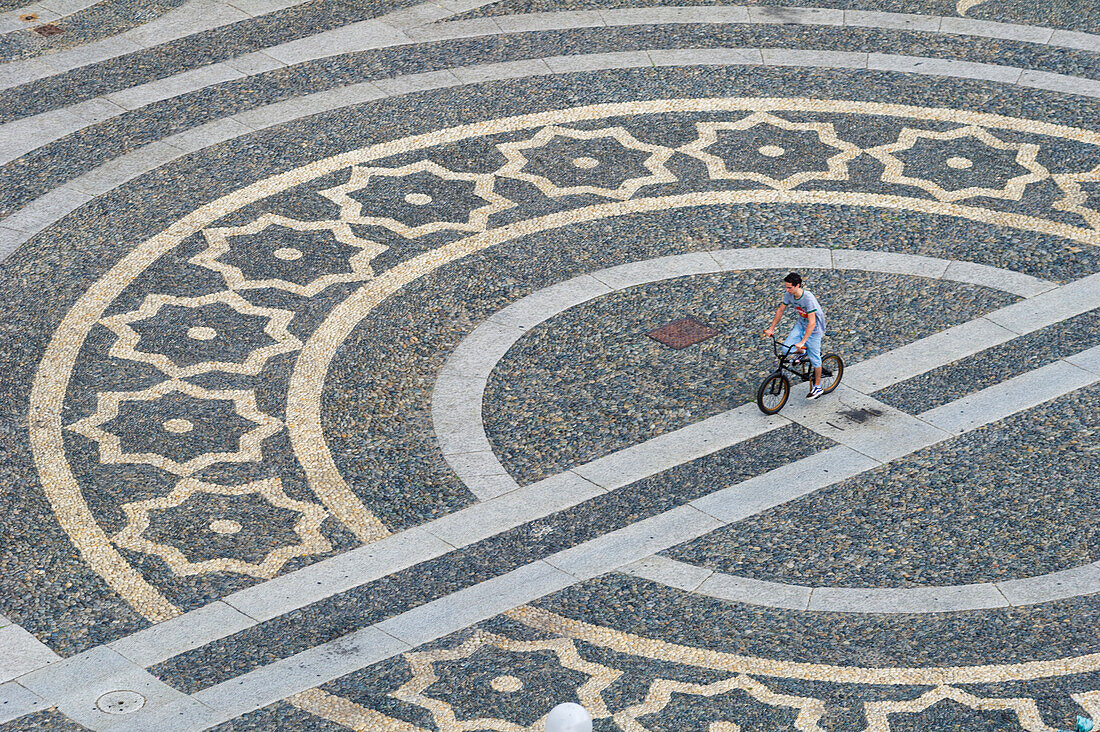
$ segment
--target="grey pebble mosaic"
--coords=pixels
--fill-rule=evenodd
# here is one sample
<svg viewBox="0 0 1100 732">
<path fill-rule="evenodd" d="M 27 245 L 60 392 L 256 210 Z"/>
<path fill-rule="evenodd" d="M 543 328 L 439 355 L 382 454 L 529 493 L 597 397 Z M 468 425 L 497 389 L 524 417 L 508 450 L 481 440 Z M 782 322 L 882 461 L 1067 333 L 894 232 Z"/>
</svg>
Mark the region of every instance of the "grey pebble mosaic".
<svg viewBox="0 0 1100 732">
<path fill-rule="evenodd" d="M 805 498 L 746 520 L 666 553 L 675 559 L 738 575 L 799 585 L 858 587 L 914 587 L 1001 581 L 1038 575 L 1095 562 L 1100 541 L 1088 518 L 1097 497 L 1095 480 L 1098 438 L 1092 416 L 1097 406 L 1100 389 L 1091 387 L 923 451 Z"/>
</svg>

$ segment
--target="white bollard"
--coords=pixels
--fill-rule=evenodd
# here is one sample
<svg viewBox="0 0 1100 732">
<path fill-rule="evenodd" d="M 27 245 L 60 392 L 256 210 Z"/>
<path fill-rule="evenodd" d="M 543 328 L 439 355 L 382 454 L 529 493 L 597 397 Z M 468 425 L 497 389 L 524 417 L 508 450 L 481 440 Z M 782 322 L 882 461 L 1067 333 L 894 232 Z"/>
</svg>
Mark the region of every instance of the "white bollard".
<svg viewBox="0 0 1100 732">
<path fill-rule="evenodd" d="M 591 732 L 593 727 L 591 717 L 581 705 L 570 702 L 556 705 L 547 716 L 546 725 L 546 732 Z"/>
</svg>

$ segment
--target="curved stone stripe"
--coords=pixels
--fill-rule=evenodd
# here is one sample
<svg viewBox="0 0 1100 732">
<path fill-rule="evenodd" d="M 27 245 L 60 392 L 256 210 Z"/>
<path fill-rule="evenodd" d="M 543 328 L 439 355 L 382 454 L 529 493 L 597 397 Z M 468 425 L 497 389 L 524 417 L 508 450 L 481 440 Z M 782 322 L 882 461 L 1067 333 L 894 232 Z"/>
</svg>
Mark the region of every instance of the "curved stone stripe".
<svg viewBox="0 0 1100 732">
<path fill-rule="evenodd" d="M 494 64 L 413 75 L 363 83 L 289 100 L 230 116 L 163 139 L 108 162 L 39 197 L 0 221 L 0 262 L 34 236 L 95 197 L 174 160 L 213 145 L 272 126 L 298 120 L 306 116 L 392 96 L 496 80 L 588 70 L 741 63 L 756 63 L 760 49 L 693 49 L 689 51 L 655 51 L 551 57 L 528 62 Z M 999 115 L 931 109 L 923 109 L 928 118 L 1058 136 L 1092 144 L 1100 143 L 1096 132 L 1042 122 L 1017 120 Z M 1012 217 L 1021 228 L 1063 236 L 1087 243 L 1100 243 L 1100 232 L 1023 217 Z M 823 103 L 822 111 L 907 116 L 903 110 L 921 108 L 877 103 Z M 783 101 L 761 97 L 758 104 L 739 107 L 748 110 L 784 110 Z M 913 73 L 948 73 L 957 62 L 938 62 L 924 69 L 907 69 Z M 699 103 L 682 100 L 666 100 L 669 111 L 688 110 Z M 800 50 L 790 64 L 818 66 L 815 60 Z M 821 68 L 837 62 L 835 58 L 820 58 Z M 626 114 L 638 113 L 623 106 Z"/>
<path fill-rule="evenodd" d="M 269 48 L 106 95 L 107 96 L 0 125 L 0 137 L 10 140 L 0 151 L 0 165 L 86 127 L 142 106 L 238 78 L 330 56 L 394 45 L 542 30 L 563 30 L 623 25 L 777 23 L 913 30 L 976 37 L 1005 39 L 1100 52 L 1100 36 L 1045 28 L 947 17 L 808 8 L 744 7 L 663 7 L 516 15 L 417 27 L 450 14 L 429 3 L 416 8 L 417 12 L 401 11 Z M 1093 96 L 1100 96 L 1100 82 L 1044 72 L 986 64 L 884 54 L 770 49 L 746 49 L 747 57 L 722 63 L 750 63 L 829 66 L 822 59 L 831 59 L 834 68 L 863 68 L 972 78 Z M 648 59 L 639 65 L 667 65 L 678 54 L 690 57 L 695 49 L 671 50 L 663 63 Z M 4 76 L 11 74 L 11 63 L 0 72 L 0 89 L 5 88 Z M 468 0 L 459 7 L 479 7 L 485 0 Z M 580 63 L 582 69 L 587 68 L 581 59 L 563 62 L 564 66 Z M 48 61 L 57 67 L 57 53 Z M 635 52 L 642 59 L 646 52 Z"/>
<path fill-rule="evenodd" d="M 1035 604 L 1100 592 L 1100 562 L 1033 577 L 999 582 L 913 588 L 852 588 L 803 586 L 761 580 L 718 572 L 658 555 L 654 555 L 623 568 L 622 572 L 680 590 L 724 600 L 760 606 L 810 611 L 852 613 L 901 614 L 952 612 L 993 609 Z"/>
<path fill-rule="evenodd" d="M 594 105 L 503 118 L 490 123 L 475 123 L 382 143 L 325 159 L 260 181 L 203 206 L 127 254 L 81 296 L 64 317 L 50 341 L 32 384 L 29 410 L 30 442 L 44 493 L 84 559 L 121 596 L 146 617 L 157 621 L 172 617 L 178 610 L 128 565 L 97 524 L 66 461 L 60 425 L 62 403 L 80 347 L 109 304 L 155 260 L 195 232 L 247 204 L 341 168 L 401 153 L 484 135 L 533 128 L 562 121 L 563 115 L 572 121 L 651 112 L 802 109 L 811 103 L 816 111 L 961 119 L 986 126 L 1053 134 L 1096 144 L 1097 133 L 993 115 L 862 102 L 753 98 L 707 98 Z M 820 192 L 752 191 L 685 194 L 664 199 L 642 199 L 594 206 L 522 222 L 464 239 L 407 261 L 360 289 L 334 311 L 306 344 L 292 374 L 287 405 L 287 425 L 294 451 L 320 500 L 364 542 L 386 535 L 386 528 L 360 504 L 336 470 L 320 429 L 320 393 L 327 367 L 336 348 L 370 307 L 408 282 L 464 255 L 528 233 L 608 216 L 688 206 L 761 202 L 784 202 L 904 208 L 1042 230 L 1073 236 L 1073 227 L 959 205 L 875 195 Z M 1098 232 L 1085 232 L 1094 239 Z"/>
<path fill-rule="evenodd" d="M 480 501 L 519 488 L 493 451 L 483 426 L 482 404 L 490 373 L 508 350 L 530 329 L 572 307 L 616 291 L 677 277 L 737 270 L 798 268 L 867 270 L 965 282 L 1029 297 L 1054 288 L 1055 284 L 1008 270 L 924 256 L 855 250 L 802 249 L 794 248 L 752 249 L 740 248 L 665 257 L 626 264 L 586 274 L 537 291 L 495 313 L 459 343 L 440 372 L 433 390 L 432 419 L 442 454 L 454 472 Z M 942 354 L 944 364 L 956 359 L 951 351 Z M 958 273 L 952 269 L 961 264 Z"/>
</svg>

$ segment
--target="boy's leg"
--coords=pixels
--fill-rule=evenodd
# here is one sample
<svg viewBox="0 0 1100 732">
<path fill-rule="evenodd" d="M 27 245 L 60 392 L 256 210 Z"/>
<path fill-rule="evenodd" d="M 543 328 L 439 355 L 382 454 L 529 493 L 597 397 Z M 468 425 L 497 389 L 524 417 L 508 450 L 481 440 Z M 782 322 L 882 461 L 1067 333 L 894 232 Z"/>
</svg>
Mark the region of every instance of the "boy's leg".
<svg viewBox="0 0 1100 732">
<path fill-rule="evenodd" d="M 813 384 L 815 388 L 821 385 L 822 366 L 821 349 L 823 339 L 821 334 L 812 334 L 806 343 L 807 353 L 811 363 L 814 368 L 814 379 Z"/>
<path fill-rule="evenodd" d="M 784 342 L 784 346 L 788 347 L 793 346 L 801 341 L 805 332 L 805 327 L 801 322 L 796 322 Z M 797 352 L 793 352 L 792 355 L 797 355 Z"/>
</svg>

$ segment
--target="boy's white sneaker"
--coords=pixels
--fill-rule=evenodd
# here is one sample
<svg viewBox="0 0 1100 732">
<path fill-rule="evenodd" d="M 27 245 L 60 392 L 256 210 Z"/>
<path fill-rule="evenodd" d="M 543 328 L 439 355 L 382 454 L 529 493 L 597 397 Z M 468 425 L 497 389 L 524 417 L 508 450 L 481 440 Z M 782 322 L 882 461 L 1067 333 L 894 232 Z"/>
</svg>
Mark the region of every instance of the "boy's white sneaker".
<svg viewBox="0 0 1100 732">
<path fill-rule="evenodd" d="M 811 390 L 807 396 L 807 399 L 817 399 L 823 395 L 823 387 L 819 386 L 812 386 Z"/>
</svg>

